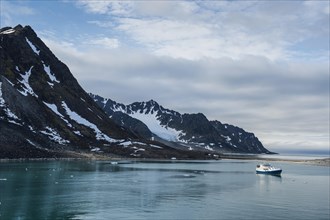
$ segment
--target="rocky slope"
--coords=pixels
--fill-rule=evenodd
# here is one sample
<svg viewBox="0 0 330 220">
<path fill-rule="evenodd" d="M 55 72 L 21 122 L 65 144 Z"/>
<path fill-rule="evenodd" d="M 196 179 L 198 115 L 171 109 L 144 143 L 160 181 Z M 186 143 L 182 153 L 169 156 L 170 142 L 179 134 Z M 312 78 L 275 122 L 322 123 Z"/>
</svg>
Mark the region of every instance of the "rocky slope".
<svg viewBox="0 0 330 220">
<path fill-rule="evenodd" d="M 208 150 L 216 152 L 229 153 L 271 153 L 262 144 L 255 135 L 235 126 L 227 124 L 223 124 L 218 121 L 209 121 L 206 116 L 200 113 L 196 114 L 183 114 L 163 107 L 153 100 L 146 102 L 137 102 L 127 105 L 122 104 L 106 98 L 96 95 L 90 94 L 96 103 L 118 124 L 148 139 L 155 139 L 166 144 L 180 149 L 195 150 Z"/>
</svg>

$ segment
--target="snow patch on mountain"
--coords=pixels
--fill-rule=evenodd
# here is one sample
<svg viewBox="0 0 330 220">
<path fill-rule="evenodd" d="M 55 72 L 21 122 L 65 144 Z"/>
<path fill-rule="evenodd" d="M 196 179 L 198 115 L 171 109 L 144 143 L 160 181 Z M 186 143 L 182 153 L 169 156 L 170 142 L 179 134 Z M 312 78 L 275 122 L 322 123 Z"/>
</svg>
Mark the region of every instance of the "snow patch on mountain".
<svg viewBox="0 0 330 220">
<path fill-rule="evenodd" d="M 77 134 L 75 135 L 84 136 L 79 132 L 81 131 L 73 131 L 73 133 Z"/>
<path fill-rule="evenodd" d="M 28 125 L 29 130 L 33 132 L 33 133 L 37 133 L 36 132 L 31 125 Z"/>
<path fill-rule="evenodd" d="M 14 119 L 15 120 L 19 120 L 19 119 L 9 108 L 5 108 L 7 109 L 4 109 L 8 117 Z"/>
<path fill-rule="evenodd" d="M 102 107 L 105 107 L 108 100 L 106 99 L 104 99 L 102 103 L 105 105 Z"/>
<path fill-rule="evenodd" d="M 2 82 L 0 82 L 0 107 L 3 107 L 5 103 L 5 101 L 2 96 Z"/>
<path fill-rule="evenodd" d="M 35 144 L 35 143 L 28 139 L 26 139 L 27 142 L 32 145 L 36 147 L 38 146 Z"/>
<path fill-rule="evenodd" d="M 64 101 L 62 101 L 62 106 L 65 110 L 67 114 L 70 118 L 78 123 L 93 129 L 96 135 L 96 139 L 99 140 L 104 140 L 111 143 L 114 142 L 116 142 L 116 140 L 111 138 L 105 134 L 100 131 L 96 125 L 90 122 L 75 112 L 70 109 Z"/>
<path fill-rule="evenodd" d="M 127 147 L 133 144 L 131 141 L 126 141 L 119 144 L 120 145 L 121 145 L 125 147 Z"/>
<path fill-rule="evenodd" d="M 7 107 L 6 106 L 4 98 L 2 96 L 2 82 L 0 82 L 0 107 L 3 107 L 3 109 L 6 114 L 8 118 L 8 122 L 13 123 L 19 125 L 23 126 L 22 125 L 19 118 Z"/>
<path fill-rule="evenodd" d="M 115 105 L 113 108 L 113 111 L 117 112 L 116 111 L 125 113 L 126 115 L 127 113 L 127 112 L 123 107 L 119 105 Z"/>
<path fill-rule="evenodd" d="M 96 147 L 94 148 L 93 148 L 89 151 L 94 152 L 102 152 L 100 148 Z"/>
<path fill-rule="evenodd" d="M 50 68 L 50 66 L 46 66 L 43 62 L 44 69 L 49 78 L 52 82 L 60 83 L 61 82 L 57 80 L 55 76 L 51 73 Z"/>
<path fill-rule="evenodd" d="M 29 78 L 31 75 L 31 71 L 33 67 L 33 66 L 29 69 L 30 70 L 26 72 L 25 75 L 21 74 L 20 74 L 22 78 L 23 79 L 18 81 L 24 85 L 23 89 L 25 90 L 22 91 L 18 90 L 22 95 L 27 96 L 29 94 L 38 98 L 38 96 L 33 90 L 29 83 Z"/>
<path fill-rule="evenodd" d="M 212 151 L 214 151 L 213 148 L 212 148 L 208 145 L 207 144 L 204 148 L 207 150 Z"/>
<path fill-rule="evenodd" d="M 38 55 L 39 55 L 40 51 L 41 50 L 37 49 L 37 47 L 26 37 L 25 36 L 26 41 L 34 52 L 35 53 Z"/>
<path fill-rule="evenodd" d="M 4 77 L 8 83 L 12 86 L 14 86 L 14 84 L 9 80 L 5 77 Z"/>
<path fill-rule="evenodd" d="M 225 141 L 229 143 L 232 139 L 228 136 L 222 135 L 221 135 L 221 136 L 227 140 Z"/>
<path fill-rule="evenodd" d="M 150 143 L 150 147 L 161 149 L 162 149 L 164 148 L 157 145 L 151 144 Z"/>
<path fill-rule="evenodd" d="M 58 110 L 56 105 L 55 104 L 51 104 L 44 102 L 43 103 L 56 114 L 62 118 L 64 118 L 64 117 Z"/>
<path fill-rule="evenodd" d="M 58 143 L 63 145 L 66 144 L 70 143 L 70 141 L 64 139 L 58 134 L 56 130 L 52 129 L 52 128 L 47 126 L 45 129 L 47 129 L 39 132 L 46 135 L 50 138 L 48 139 L 50 139 Z"/>
<path fill-rule="evenodd" d="M 1 32 L 0 34 L 11 34 L 15 32 L 15 30 L 11 28 L 7 30 Z"/>
<path fill-rule="evenodd" d="M 153 148 L 162 149 L 164 148 L 154 144 L 147 144 L 142 142 L 134 141 L 123 141 L 125 142 L 120 142 L 122 143 L 118 144 L 124 147 L 128 147 L 133 145 L 137 145 L 148 146 Z M 139 148 L 136 148 L 135 146 L 131 148 L 136 149 L 137 149 Z M 143 149 L 143 151 L 146 149 L 141 148 L 140 149 L 141 150 Z"/>
<path fill-rule="evenodd" d="M 66 122 L 69 127 L 71 128 L 73 127 L 69 122 L 69 121 L 65 119 L 65 118 L 58 110 L 57 106 L 55 104 L 51 104 L 44 102 L 43 103 L 56 114 L 59 116 L 60 116 L 61 119 Z"/>
<path fill-rule="evenodd" d="M 161 125 L 159 120 L 157 118 L 157 112 L 152 112 L 152 114 L 138 113 L 140 112 L 134 112 L 128 115 L 139 120 L 143 122 L 149 128 L 151 132 L 155 134 L 159 137 L 166 140 L 171 141 L 178 141 L 180 136 L 182 132 L 166 126 Z"/>
<path fill-rule="evenodd" d="M 17 124 L 15 125 L 23 126 L 24 122 L 23 124 L 20 119 L 8 108 L 5 108 L 4 110 L 7 116 L 7 121 L 10 123 Z M 1 116 L 0 118 L 2 118 Z"/>
<path fill-rule="evenodd" d="M 147 144 L 142 142 L 134 141 L 123 141 L 125 142 L 122 142 L 118 145 L 121 145 L 125 147 L 127 147 L 134 144 L 140 145 L 144 145 L 147 146 Z"/>
</svg>

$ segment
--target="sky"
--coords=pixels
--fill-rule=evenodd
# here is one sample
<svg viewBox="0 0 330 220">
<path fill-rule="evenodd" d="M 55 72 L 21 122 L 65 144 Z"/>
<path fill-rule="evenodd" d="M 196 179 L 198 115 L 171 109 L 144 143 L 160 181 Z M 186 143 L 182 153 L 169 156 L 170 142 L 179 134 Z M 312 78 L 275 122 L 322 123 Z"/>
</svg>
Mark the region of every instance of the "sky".
<svg viewBox="0 0 330 220">
<path fill-rule="evenodd" d="M 312 153 L 329 152 L 329 13 L 329 1 L 208 1 L 138 1 L 64 0 L 53 1 L 1 0 L 1 27 L 21 25 L 30 25 L 59 59 L 67 65 L 80 84 L 85 90 L 125 104 L 153 99 L 166 108 L 172 109 L 181 113 L 204 113 L 209 119 L 235 125 L 255 134 L 267 149 L 279 152 L 308 151 Z"/>
</svg>

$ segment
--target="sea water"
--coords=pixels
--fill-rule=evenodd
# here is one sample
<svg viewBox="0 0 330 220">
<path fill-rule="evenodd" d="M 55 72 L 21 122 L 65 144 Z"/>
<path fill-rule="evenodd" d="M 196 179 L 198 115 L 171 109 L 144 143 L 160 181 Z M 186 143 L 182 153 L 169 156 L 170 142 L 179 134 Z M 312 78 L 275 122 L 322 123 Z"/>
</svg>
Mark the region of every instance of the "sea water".
<svg viewBox="0 0 330 220">
<path fill-rule="evenodd" d="M 265 175 L 255 173 L 255 167 L 258 161 L 250 160 L 220 160 L 218 161 L 170 161 L 138 162 L 113 164 L 105 161 L 62 161 L 6 162 L 0 163 L 0 219 L 92 219 L 148 219 L 152 220 L 157 219 L 248 219 L 329 219 L 329 167 L 307 165 L 284 162 L 276 162 L 272 164 L 283 168 L 282 177 Z"/>
</svg>

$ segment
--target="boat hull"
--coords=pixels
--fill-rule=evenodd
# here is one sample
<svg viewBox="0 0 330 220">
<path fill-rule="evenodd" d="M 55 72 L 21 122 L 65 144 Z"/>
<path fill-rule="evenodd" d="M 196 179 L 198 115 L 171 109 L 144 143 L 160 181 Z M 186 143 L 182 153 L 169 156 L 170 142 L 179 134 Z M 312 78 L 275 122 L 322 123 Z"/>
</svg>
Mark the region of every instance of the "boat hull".
<svg viewBox="0 0 330 220">
<path fill-rule="evenodd" d="M 281 169 L 277 170 L 266 171 L 262 170 L 256 170 L 256 173 L 259 174 L 274 175 L 281 175 L 282 171 Z"/>
</svg>

